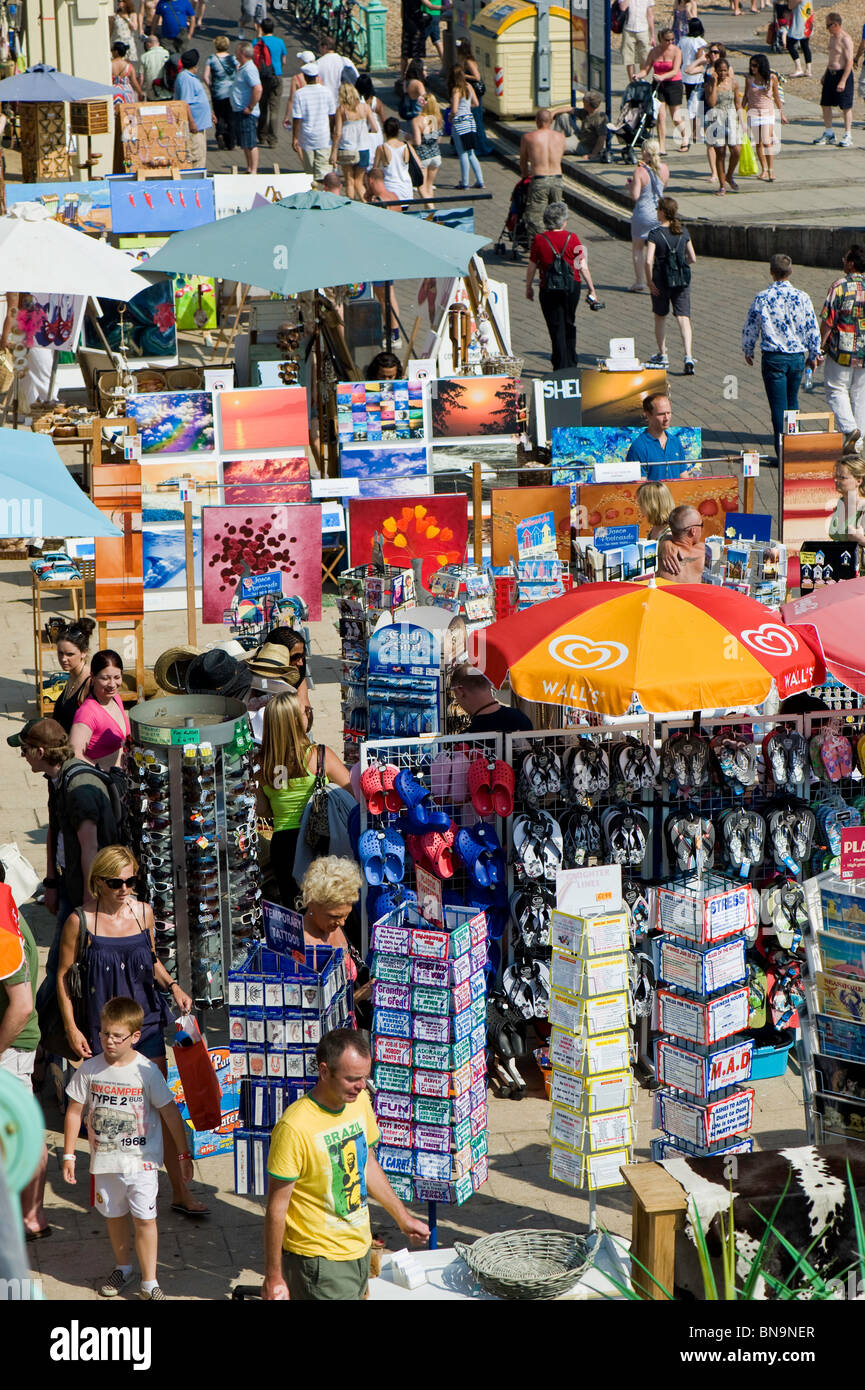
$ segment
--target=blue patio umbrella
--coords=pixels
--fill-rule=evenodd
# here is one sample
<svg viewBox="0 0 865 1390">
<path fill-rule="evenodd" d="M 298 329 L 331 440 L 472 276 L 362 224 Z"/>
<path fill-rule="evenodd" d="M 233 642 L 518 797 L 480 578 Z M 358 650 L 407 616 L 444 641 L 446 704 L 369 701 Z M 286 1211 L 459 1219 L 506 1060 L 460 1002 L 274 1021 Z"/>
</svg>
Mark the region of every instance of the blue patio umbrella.
<svg viewBox="0 0 865 1390">
<path fill-rule="evenodd" d="M 120 537 L 123 533 L 90 500 L 73 479 L 51 439 L 45 435 L 22 430 L 0 429 L 0 539 L 31 538 L 36 536 L 73 537 Z"/>
<path fill-rule="evenodd" d="M 24 72 L 0 81 L 0 102 L 74 102 L 113 97 L 114 91 L 112 86 L 94 82 L 63 73 L 46 64 L 35 64 Z"/>
<path fill-rule="evenodd" d="M 328 193 L 315 191 L 296 195 L 196 228 L 176 233 L 147 261 L 147 270 L 225 278 L 253 285 L 284 295 L 325 287 L 359 282 L 458 276 L 466 272 L 472 258 L 490 239 L 444 227 L 417 217 L 406 217 L 389 210 Z"/>
</svg>

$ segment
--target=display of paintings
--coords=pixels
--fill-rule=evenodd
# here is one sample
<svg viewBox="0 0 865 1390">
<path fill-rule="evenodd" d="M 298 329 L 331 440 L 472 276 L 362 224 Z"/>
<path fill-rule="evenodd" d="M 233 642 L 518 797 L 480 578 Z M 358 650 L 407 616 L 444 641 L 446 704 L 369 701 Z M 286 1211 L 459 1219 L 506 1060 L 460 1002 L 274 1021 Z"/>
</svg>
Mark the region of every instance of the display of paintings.
<svg viewBox="0 0 865 1390">
<path fill-rule="evenodd" d="M 147 286 L 124 305 L 122 315 L 118 302 L 100 298 L 102 332 L 112 349 L 124 351 L 126 357 L 137 364 L 142 359 L 166 364 L 166 359 L 177 360 L 176 316 L 172 278 L 167 278 Z M 130 243 L 122 248 L 135 264 L 144 264 L 155 249 L 164 244 L 164 238 L 144 242 L 130 238 Z M 85 319 L 84 346 L 92 350 L 104 351 L 104 345 L 90 322 Z"/>
<path fill-rule="evenodd" d="M 213 396 L 210 392 L 198 391 L 160 392 L 131 395 L 127 402 L 127 415 L 136 420 L 141 441 L 142 457 L 153 455 L 179 455 L 214 452 L 215 446 Z"/>
<path fill-rule="evenodd" d="M 207 224 L 215 220 L 213 181 L 207 178 L 181 179 L 150 179 L 142 181 L 131 179 L 113 179 L 109 181 L 109 191 L 112 225 L 115 234 L 170 233 Z"/>
<path fill-rule="evenodd" d="M 313 185 L 311 176 L 304 173 L 281 173 L 277 174 L 239 175 L 215 174 L 212 179 L 214 192 L 215 218 L 219 220 L 251 209 L 257 196 L 273 202 L 295 194 L 309 191 Z"/>
<path fill-rule="evenodd" d="M 223 461 L 222 468 L 224 491 L 223 499 L 226 506 L 240 506 L 302 503 L 310 500 L 309 465 L 305 452 L 284 456 Z"/>
<path fill-rule="evenodd" d="M 492 539 L 492 566 L 504 566 L 509 564 L 512 557 L 516 561 L 518 554 L 517 525 L 526 519 L 545 513 L 553 513 L 556 547 L 559 559 L 566 563 L 570 562 L 570 529 L 571 525 L 570 492 L 568 487 L 530 487 L 494 488 L 491 493 Z"/>
<path fill-rule="evenodd" d="M 813 1061 L 817 1090 L 827 1094 L 844 1097 L 850 1100 L 865 1101 L 865 1066 L 859 1063 L 837 1057 L 814 1054 Z"/>
<path fill-rule="evenodd" d="M 267 388 L 251 388 L 220 392 L 216 397 L 220 436 L 221 453 L 253 453 L 260 450 L 281 451 L 305 449 L 309 442 L 306 390 L 299 386 Z"/>
<path fill-rule="evenodd" d="M 805 541 L 814 541 L 824 535 L 828 538 L 828 524 L 840 499 L 834 484 L 834 464 L 843 448 L 844 434 L 837 432 L 803 432 L 782 435 L 783 464 L 782 483 L 782 539 L 790 553 L 797 553 Z"/>
<path fill-rule="evenodd" d="M 580 485 L 577 495 L 576 527 L 578 535 L 589 535 L 598 527 L 638 526 L 641 535 L 646 536 L 651 526 L 637 507 L 636 495 L 640 483 L 609 483 Z M 738 511 L 738 479 L 733 476 L 714 476 L 667 480 L 665 485 L 670 489 L 676 505 L 689 504 L 699 511 L 704 521 L 703 536 L 723 535 L 727 513 Z"/>
<path fill-rule="evenodd" d="M 422 579 L 425 586 L 436 570 L 447 565 L 462 563 L 465 557 L 468 535 L 467 497 L 461 493 L 429 497 L 349 499 L 349 538 L 351 565 L 356 566 L 370 563 L 374 538 L 377 533 L 382 535 L 385 564 L 410 568 L 412 560 L 419 557 L 423 560 Z"/>
<path fill-rule="evenodd" d="M 551 433 L 552 445 L 553 483 L 589 481 L 596 464 L 614 461 L 624 461 L 632 442 L 642 431 L 643 426 L 625 427 L 615 426 L 591 427 L 585 426 L 585 407 L 583 402 L 583 424 L 578 427 L 554 427 Z M 671 426 L 667 433 L 680 439 L 686 460 L 699 460 L 702 452 L 702 432 L 699 427 L 683 426 Z"/>
<path fill-rule="evenodd" d="M 413 495 L 430 487 L 427 446 L 422 444 L 414 444 L 368 447 L 359 446 L 340 449 L 340 473 L 343 478 L 357 478 L 359 482 L 358 496 L 367 498 Z"/>
<path fill-rule="evenodd" d="M 16 318 L 16 328 L 22 334 L 25 347 L 48 347 L 58 351 L 74 351 L 80 336 L 86 300 L 84 296 L 53 294 L 48 295 L 21 293 Z"/>
<path fill-rule="evenodd" d="M 109 183 L 103 180 L 89 182 L 39 183 L 6 183 L 5 194 L 7 210 L 14 205 L 24 202 L 35 202 L 46 208 L 54 219 L 86 232 L 101 234 L 112 230 Z"/>
<path fill-rule="evenodd" d="M 159 462 L 145 461 L 142 465 L 142 506 L 147 523 L 181 521 L 184 517 L 183 504 L 180 497 L 180 487 L 185 484 L 195 484 L 190 496 L 194 515 L 199 517 L 202 506 L 218 505 L 221 499 L 218 462 L 215 455 L 198 462 L 185 460 L 181 462 Z"/>
<path fill-rule="evenodd" d="M 179 330 L 188 331 L 207 331 L 217 327 L 216 289 L 215 282 L 212 278 L 190 275 L 176 275 L 173 277 L 176 321 Z"/>
<path fill-rule="evenodd" d="M 283 596 L 301 596 L 308 606 L 310 621 L 321 620 L 321 594 L 322 510 L 320 504 L 309 503 L 299 506 L 205 507 L 202 513 L 203 535 L 203 622 L 220 624 L 231 606 L 240 578 L 281 573 Z"/>
<path fill-rule="evenodd" d="M 424 438 L 424 417 L 423 386 L 419 381 L 399 380 L 338 383 L 335 388 L 337 412 L 337 432 L 340 446 L 361 443 L 396 440 L 419 440 Z"/>
<path fill-rule="evenodd" d="M 581 375 L 582 424 L 586 426 L 622 426 L 645 427 L 642 403 L 646 395 L 668 390 L 665 369 L 645 367 L 637 371 L 611 371 L 594 368 L 582 368 Z"/>
<path fill-rule="evenodd" d="M 524 398 L 520 381 L 512 377 L 496 376 L 471 376 L 438 379 L 430 383 L 432 434 L 434 441 L 494 435 L 517 436 L 524 430 L 526 419 Z"/>
</svg>

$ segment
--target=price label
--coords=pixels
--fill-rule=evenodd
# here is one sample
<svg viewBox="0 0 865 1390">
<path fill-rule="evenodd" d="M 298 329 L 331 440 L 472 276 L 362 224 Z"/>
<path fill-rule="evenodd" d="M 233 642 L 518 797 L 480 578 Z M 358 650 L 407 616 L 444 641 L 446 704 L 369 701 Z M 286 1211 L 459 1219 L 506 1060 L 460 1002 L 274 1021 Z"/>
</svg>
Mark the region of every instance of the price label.
<svg viewBox="0 0 865 1390">
<path fill-rule="evenodd" d="M 193 744 L 197 744 L 201 741 L 199 728 L 183 728 L 181 729 L 174 729 L 170 731 L 170 741 L 173 746 Z"/>
<path fill-rule="evenodd" d="M 172 742 L 171 733 L 168 729 L 155 726 L 148 726 L 140 726 L 138 731 L 140 740 L 145 743 L 168 744 Z"/>
</svg>

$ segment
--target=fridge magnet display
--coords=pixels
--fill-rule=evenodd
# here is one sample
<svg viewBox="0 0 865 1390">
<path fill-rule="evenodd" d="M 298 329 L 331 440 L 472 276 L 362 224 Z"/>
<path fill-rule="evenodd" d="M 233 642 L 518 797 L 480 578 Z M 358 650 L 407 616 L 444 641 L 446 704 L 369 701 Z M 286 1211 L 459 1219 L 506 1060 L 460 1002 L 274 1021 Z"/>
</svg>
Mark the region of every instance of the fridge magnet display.
<svg viewBox="0 0 865 1390">
<path fill-rule="evenodd" d="M 302 597 L 308 605 L 310 621 L 319 621 L 321 617 L 321 506 L 309 503 L 303 506 L 206 507 L 203 511 L 203 622 L 222 623 L 226 612 L 230 610 L 239 579 L 259 575 L 281 573 L 282 595 Z"/>
<path fill-rule="evenodd" d="M 465 555 L 468 536 L 467 499 L 463 493 L 445 496 L 386 499 L 350 499 L 349 504 L 349 541 L 353 566 L 369 564 L 374 536 L 378 533 L 383 536 L 383 551 L 385 564 L 410 569 L 412 560 L 419 557 L 423 560 L 422 576 L 425 586 L 436 570 L 447 565 L 461 563 Z"/>
<path fill-rule="evenodd" d="M 432 435 L 434 439 L 453 439 L 489 435 L 518 435 L 525 428 L 525 411 L 520 381 L 512 377 L 473 376 L 436 380 L 430 384 Z"/>
<path fill-rule="evenodd" d="M 609 371 L 583 367 L 581 376 L 582 425 L 589 426 L 624 425 L 644 428 L 642 403 L 646 395 L 667 390 L 666 371 L 662 368 L 644 368 L 638 371 Z"/>
<path fill-rule="evenodd" d="M 405 380 L 385 380 L 338 383 L 335 389 L 338 440 L 340 445 L 393 440 L 421 440 L 424 436 L 424 418 L 423 387 L 421 382 Z"/>
<path fill-rule="evenodd" d="M 222 471 L 225 506 L 244 506 L 301 503 L 310 501 L 309 466 L 305 452 L 281 457 L 257 458 L 237 460 L 222 460 Z"/>
<path fill-rule="evenodd" d="M 159 392 L 129 396 L 127 403 L 127 414 L 137 421 L 143 455 L 206 453 L 215 450 L 213 399 L 211 393 L 200 391 L 184 392 Z"/>
<path fill-rule="evenodd" d="M 184 510 L 180 495 L 180 486 L 194 484 L 190 496 L 194 516 L 200 516 L 202 506 L 219 504 L 220 498 L 218 464 L 215 457 L 196 462 L 145 462 L 142 466 L 142 508 L 149 522 L 183 521 Z"/>
<path fill-rule="evenodd" d="M 221 449 L 223 453 L 269 450 L 305 449 L 309 442 L 306 391 L 302 386 L 249 389 L 219 392 L 217 399 Z"/>
<path fill-rule="evenodd" d="M 359 496 L 368 498 L 412 495 L 429 482 L 427 446 L 421 443 L 408 445 L 343 447 L 340 451 L 340 470 L 342 478 L 355 478 L 359 480 Z"/>
<path fill-rule="evenodd" d="M 567 487 L 493 488 L 491 494 L 492 536 L 492 565 L 497 566 L 506 565 L 518 556 L 517 526 L 527 518 L 552 511 L 554 521 L 555 541 L 559 558 L 564 564 L 570 561 L 570 493 Z"/>
</svg>

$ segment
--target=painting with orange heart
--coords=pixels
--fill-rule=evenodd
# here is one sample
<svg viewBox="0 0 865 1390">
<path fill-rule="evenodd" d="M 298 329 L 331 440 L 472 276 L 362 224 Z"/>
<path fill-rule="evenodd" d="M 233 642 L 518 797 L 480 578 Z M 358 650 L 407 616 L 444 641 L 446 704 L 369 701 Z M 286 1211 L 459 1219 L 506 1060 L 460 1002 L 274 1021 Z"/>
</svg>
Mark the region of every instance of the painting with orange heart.
<svg viewBox="0 0 865 1390">
<path fill-rule="evenodd" d="M 370 563 L 375 534 L 383 537 L 383 556 L 386 564 L 409 569 L 414 558 L 422 558 L 422 581 L 426 587 L 432 574 L 445 565 L 461 563 L 465 557 L 468 534 L 467 498 L 463 493 L 445 496 L 351 499 L 349 503 L 349 537 L 351 560 L 353 567 Z"/>
</svg>

